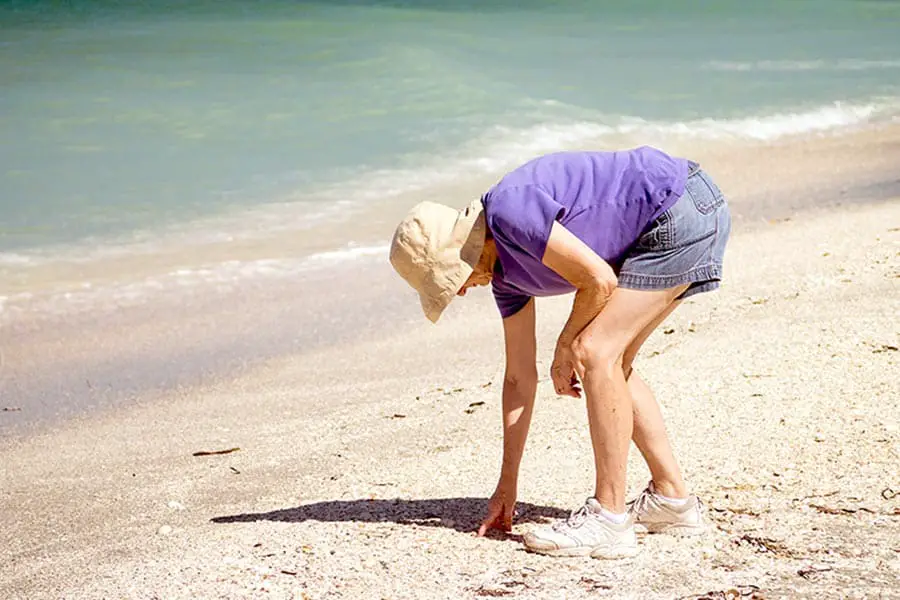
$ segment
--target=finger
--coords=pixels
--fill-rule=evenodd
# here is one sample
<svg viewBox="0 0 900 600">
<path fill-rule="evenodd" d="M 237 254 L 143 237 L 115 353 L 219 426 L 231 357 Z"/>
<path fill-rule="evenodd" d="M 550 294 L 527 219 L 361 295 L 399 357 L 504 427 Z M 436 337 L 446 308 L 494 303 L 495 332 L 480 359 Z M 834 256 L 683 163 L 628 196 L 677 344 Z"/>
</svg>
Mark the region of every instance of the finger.
<svg viewBox="0 0 900 600">
<path fill-rule="evenodd" d="M 561 396 L 569 396 L 578 397 L 578 390 L 577 386 L 573 384 L 571 380 L 567 380 L 562 382 L 554 382 L 555 389 L 557 394 Z M 577 380 L 575 382 L 577 385 Z"/>
<path fill-rule="evenodd" d="M 573 372 L 577 375 L 579 379 L 583 380 L 585 375 L 585 369 L 584 364 L 577 360 L 573 365 Z"/>
<path fill-rule="evenodd" d="M 500 516 L 500 511 L 497 509 L 495 509 L 490 511 L 487 517 L 483 521 L 478 531 L 478 536 L 482 538 L 487 531 L 495 526 Z"/>
<path fill-rule="evenodd" d="M 574 371 L 569 363 L 564 366 L 551 371 L 551 377 L 558 392 L 564 392 L 570 388 L 572 383 L 576 383 Z"/>
<path fill-rule="evenodd" d="M 478 530 L 477 535 L 478 537 L 482 537 L 486 534 L 489 529 L 493 528 L 495 519 L 486 519 L 481 525 Z"/>
<path fill-rule="evenodd" d="M 558 395 L 564 395 L 568 387 L 565 381 L 561 378 L 554 376 L 553 379 L 554 389 Z"/>
<path fill-rule="evenodd" d="M 553 365 L 550 370 L 550 377 L 554 384 L 557 389 L 560 387 L 559 383 L 565 379 L 565 377 L 562 368 L 558 365 Z"/>
<path fill-rule="evenodd" d="M 567 395 L 571 394 L 572 390 L 577 386 L 579 382 L 574 376 L 574 374 L 569 374 L 561 384 L 561 388 L 563 392 Z"/>
</svg>

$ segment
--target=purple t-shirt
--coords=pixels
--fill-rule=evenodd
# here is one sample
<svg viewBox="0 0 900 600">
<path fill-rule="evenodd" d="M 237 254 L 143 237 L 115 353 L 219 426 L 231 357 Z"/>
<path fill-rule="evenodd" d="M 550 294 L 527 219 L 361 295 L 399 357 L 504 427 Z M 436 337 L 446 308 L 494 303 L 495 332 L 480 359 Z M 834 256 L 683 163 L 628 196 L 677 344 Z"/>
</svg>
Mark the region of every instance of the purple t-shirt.
<svg viewBox="0 0 900 600">
<path fill-rule="evenodd" d="M 558 295 L 574 291 L 573 286 L 542 263 L 553 220 L 558 221 L 618 271 L 627 251 L 649 224 L 678 200 L 683 193 L 689 167 L 687 160 L 672 157 L 650 146 L 615 152 L 562 152 L 539 157 L 510 172 L 482 197 L 487 225 L 495 238 L 499 259 L 492 283 L 494 296 L 503 318 L 509 317 L 524 307 L 530 297 Z"/>
</svg>

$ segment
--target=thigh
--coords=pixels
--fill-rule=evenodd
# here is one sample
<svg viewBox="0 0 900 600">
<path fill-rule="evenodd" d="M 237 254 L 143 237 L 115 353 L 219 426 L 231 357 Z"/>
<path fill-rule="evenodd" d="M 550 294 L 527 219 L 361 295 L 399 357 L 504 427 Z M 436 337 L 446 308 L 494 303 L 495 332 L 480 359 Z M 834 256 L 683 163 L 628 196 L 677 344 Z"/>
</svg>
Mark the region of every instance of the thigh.
<svg viewBox="0 0 900 600">
<path fill-rule="evenodd" d="M 603 309 L 579 337 L 579 352 L 585 359 L 602 358 L 608 360 L 622 360 L 626 350 L 648 330 L 652 332 L 651 325 L 656 326 L 670 311 L 677 297 L 683 293 L 687 286 L 681 285 L 663 290 L 637 290 L 626 288 L 616 288 L 607 304 Z"/>
<path fill-rule="evenodd" d="M 676 299 L 655 319 L 642 330 L 626 349 L 623 356 L 623 369 L 626 379 L 630 376 L 632 369 L 633 362 L 643 344 L 649 337 L 659 326 L 682 302 L 680 299 Z"/>
</svg>

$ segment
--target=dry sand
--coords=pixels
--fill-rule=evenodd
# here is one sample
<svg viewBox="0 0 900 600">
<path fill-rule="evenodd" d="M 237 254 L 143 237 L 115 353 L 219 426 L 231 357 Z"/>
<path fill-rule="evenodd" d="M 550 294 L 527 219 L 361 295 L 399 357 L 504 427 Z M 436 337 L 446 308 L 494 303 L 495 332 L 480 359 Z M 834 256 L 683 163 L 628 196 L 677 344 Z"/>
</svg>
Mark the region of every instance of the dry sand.
<svg viewBox="0 0 900 600">
<path fill-rule="evenodd" d="M 543 379 L 521 477 L 519 520 L 512 536 L 472 537 L 498 473 L 500 453 L 499 391 L 502 368 L 500 325 L 486 291 L 454 307 L 438 328 L 424 323 L 403 335 L 267 364 L 239 379 L 165 394 L 126 409 L 69 422 L 49 432 L 0 442 L 0 598 L 594 598 L 691 598 L 728 591 L 768 598 L 900 598 L 899 316 L 900 312 L 900 200 L 736 232 L 727 256 L 727 280 L 721 292 L 689 300 L 649 341 L 637 367 L 657 392 L 690 485 L 706 504 L 714 530 L 696 540 L 645 537 L 639 557 L 623 562 L 549 558 L 523 552 L 519 536 L 536 522 L 563 516 L 583 501 L 593 481 L 584 403 L 558 397 Z M 539 302 L 540 370 L 544 375 L 556 335 L 566 316 L 569 298 Z M 638 493 L 648 476 L 635 452 L 629 469 L 629 489 Z M 227 455 L 195 457 L 193 451 L 241 448 Z"/>
</svg>

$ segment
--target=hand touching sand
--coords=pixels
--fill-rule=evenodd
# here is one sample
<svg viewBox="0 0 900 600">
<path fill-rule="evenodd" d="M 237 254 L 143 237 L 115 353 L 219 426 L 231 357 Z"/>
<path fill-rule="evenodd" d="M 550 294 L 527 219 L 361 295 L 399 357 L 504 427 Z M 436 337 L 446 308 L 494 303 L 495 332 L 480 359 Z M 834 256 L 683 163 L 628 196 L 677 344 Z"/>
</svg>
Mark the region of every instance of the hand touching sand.
<svg viewBox="0 0 900 600">
<path fill-rule="evenodd" d="M 506 532 L 511 531 L 513 518 L 515 513 L 516 493 L 515 486 L 504 485 L 501 481 L 498 485 L 488 504 L 487 515 L 481 524 L 477 532 L 477 536 L 483 536 L 491 529 L 499 529 Z"/>
</svg>

